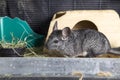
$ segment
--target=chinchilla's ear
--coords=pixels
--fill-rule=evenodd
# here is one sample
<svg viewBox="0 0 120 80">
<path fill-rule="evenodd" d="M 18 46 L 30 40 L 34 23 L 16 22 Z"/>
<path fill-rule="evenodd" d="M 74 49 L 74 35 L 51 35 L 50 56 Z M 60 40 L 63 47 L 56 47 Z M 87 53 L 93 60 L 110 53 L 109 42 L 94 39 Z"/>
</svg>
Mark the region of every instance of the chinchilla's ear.
<svg viewBox="0 0 120 80">
<path fill-rule="evenodd" d="M 65 27 L 62 31 L 62 40 L 67 40 L 69 35 L 70 35 L 71 31 L 69 27 Z"/>
<path fill-rule="evenodd" d="M 53 31 L 58 30 L 58 22 L 56 21 L 53 27 Z"/>
</svg>

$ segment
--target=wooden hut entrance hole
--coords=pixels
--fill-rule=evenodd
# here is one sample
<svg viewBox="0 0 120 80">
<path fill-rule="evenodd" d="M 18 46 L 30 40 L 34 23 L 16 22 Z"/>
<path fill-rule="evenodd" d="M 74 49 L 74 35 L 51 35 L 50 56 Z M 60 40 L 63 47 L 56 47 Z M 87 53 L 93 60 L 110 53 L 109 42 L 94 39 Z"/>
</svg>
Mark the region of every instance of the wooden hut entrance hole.
<svg viewBox="0 0 120 80">
<path fill-rule="evenodd" d="M 92 22 L 88 20 L 83 20 L 81 21 L 76 24 L 75 25 L 73 28 L 73 30 L 83 29 L 87 29 L 85 28 L 89 29 L 93 29 L 98 31 L 98 29 L 96 25 Z"/>
</svg>

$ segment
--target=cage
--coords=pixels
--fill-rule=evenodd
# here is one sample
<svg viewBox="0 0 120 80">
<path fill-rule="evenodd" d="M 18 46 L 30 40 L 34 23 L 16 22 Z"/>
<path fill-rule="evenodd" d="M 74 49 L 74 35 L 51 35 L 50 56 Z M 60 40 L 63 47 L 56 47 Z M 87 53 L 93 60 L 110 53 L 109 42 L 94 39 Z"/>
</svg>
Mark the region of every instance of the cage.
<svg viewBox="0 0 120 80">
<path fill-rule="evenodd" d="M 66 58 L 60 57 L 62 58 L 54 57 L 24 57 L 20 58 L 16 57 L 8 57 L 6 58 L 0 58 L 0 79 L 3 80 L 7 79 L 8 80 L 45 80 L 43 79 L 52 80 L 79 80 L 80 76 L 72 75 L 73 72 L 77 72 L 82 73 L 83 77 L 83 80 L 119 80 L 120 78 L 120 67 L 120 59 L 118 58 Z M 69 10 L 83 10 L 87 11 L 96 10 L 110 10 L 110 13 L 106 12 L 107 17 L 111 12 L 115 14 L 112 16 L 116 15 L 116 19 L 112 19 L 115 17 L 109 16 L 110 19 L 105 19 L 107 23 L 112 24 L 111 22 L 115 22 L 115 25 L 119 26 L 119 20 L 120 8 L 120 1 L 118 0 L 0 0 L 0 17 L 8 16 L 12 18 L 17 17 L 18 17 L 23 20 L 27 21 L 33 31 L 39 34 L 47 36 L 48 30 L 54 23 L 56 17 L 56 20 L 61 18 L 62 17 L 68 13 L 64 11 Z M 109 29 L 108 27 L 99 27 L 94 21 L 86 19 L 76 21 L 73 26 L 77 26 L 72 29 L 87 28 L 86 26 L 93 26 L 89 28 L 102 31 L 106 28 L 105 32 L 110 30 Z M 119 38 L 119 34 L 114 36 L 118 40 L 110 43 L 113 43 L 113 47 L 115 46 L 119 46 Z M 116 34 L 119 33 L 119 27 L 118 28 L 114 27 L 115 28 L 111 27 L 114 25 L 110 25 L 110 27 L 113 31 L 117 31 Z M 113 40 L 112 36 L 111 36 L 110 38 L 112 42 Z M 53 14 L 58 15 L 53 17 Z M 62 10 L 64 12 L 58 12 Z M 116 11 L 112 11 L 111 10 L 111 9 L 114 10 Z M 51 23 L 49 21 L 53 20 Z M 60 13 L 55 14 L 56 12 Z M 59 22 L 62 27 L 62 24 Z M 80 27 L 80 26 L 84 26 L 85 27 Z M 97 17 L 100 16 L 99 14 Z"/>
</svg>

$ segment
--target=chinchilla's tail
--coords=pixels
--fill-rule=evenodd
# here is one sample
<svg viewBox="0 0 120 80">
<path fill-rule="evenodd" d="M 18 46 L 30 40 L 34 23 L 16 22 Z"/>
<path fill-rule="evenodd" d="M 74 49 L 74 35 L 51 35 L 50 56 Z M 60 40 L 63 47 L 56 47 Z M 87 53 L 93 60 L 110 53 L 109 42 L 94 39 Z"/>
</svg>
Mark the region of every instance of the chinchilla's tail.
<svg viewBox="0 0 120 80">
<path fill-rule="evenodd" d="M 120 47 L 116 48 L 111 48 L 109 51 L 109 53 L 115 54 L 119 54 L 120 56 Z"/>
</svg>

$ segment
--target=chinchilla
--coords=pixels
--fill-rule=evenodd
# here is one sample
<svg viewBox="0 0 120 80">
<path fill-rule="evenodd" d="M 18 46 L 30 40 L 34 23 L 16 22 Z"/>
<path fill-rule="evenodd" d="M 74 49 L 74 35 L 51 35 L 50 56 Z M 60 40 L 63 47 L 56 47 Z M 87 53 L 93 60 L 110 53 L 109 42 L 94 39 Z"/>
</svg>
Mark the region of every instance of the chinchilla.
<svg viewBox="0 0 120 80">
<path fill-rule="evenodd" d="M 55 24 L 54 23 L 53 31 L 50 35 L 47 41 L 46 40 L 46 45 L 45 45 L 48 50 L 53 50 L 60 51 L 64 56 L 73 57 L 81 56 L 88 57 L 94 57 L 101 54 L 108 53 L 120 54 L 120 50 L 119 49 L 111 48 L 110 44 L 108 40 L 104 34 L 95 30 L 90 29 L 86 29 L 72 30 L 68 27 L 63 28 L 65 29 L 59 30 L 57 26 L 57 20 Z"/>
</svg>

